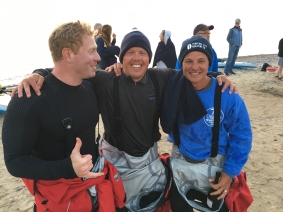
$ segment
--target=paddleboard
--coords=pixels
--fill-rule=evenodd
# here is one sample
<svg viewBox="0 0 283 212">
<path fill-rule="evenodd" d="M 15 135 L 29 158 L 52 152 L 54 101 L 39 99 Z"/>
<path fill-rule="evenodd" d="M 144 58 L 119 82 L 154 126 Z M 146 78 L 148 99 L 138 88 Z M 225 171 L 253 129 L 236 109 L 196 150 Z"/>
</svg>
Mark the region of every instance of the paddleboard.
<svg viewBox="0 0 283 212">
<path fill-rule="evenodd" d="M 232 68 L 238 69 L 242 69 L 253 68 L 257 68 L 257 67 L 256 63 L 248 62 L 235 62 L 234 67 Z M 225 68 L 226 62 L 226 61 L 224 62 L 218 62 L 218 67 L 221 68 Z"/>
<path fill-rule="evenodd" d="M 5 114 L 6 112 L 7 107 L 11 99 L 11 96 L 7 94 L 0 94 L 0 114 Z"/>
</svg>

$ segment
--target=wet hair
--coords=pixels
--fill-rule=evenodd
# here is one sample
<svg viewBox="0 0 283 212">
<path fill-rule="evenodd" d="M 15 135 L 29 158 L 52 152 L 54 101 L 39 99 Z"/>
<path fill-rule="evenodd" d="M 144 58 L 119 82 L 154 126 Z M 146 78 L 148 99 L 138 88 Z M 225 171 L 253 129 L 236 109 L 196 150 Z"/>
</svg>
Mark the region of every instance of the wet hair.
<svg viewBox="0 0 283 212">
<path fill-rule="evenodd" d="M 102 27 L 101 36 L 106 45 L 107 46 L 111 46 L 111 40 L 112 28 L 111 26 L 106 24 L 107 25 L 103 25 Z"/>
<path fill-rule="evenodd" d="M 65 23 L 61 25 L 54 29 L 49 38 L 49 47 L 53 61 L 53 62 L 57 62 L 61 60 L 62 60 L 62 51 L 65 47 L 70 49 L 76 54 L 81 46 L 83 45 L 83 37 L 88 35 L 93 36 L 93 30 L 92 30 L 90 25 L 86 23 L 78 21 L 74 22 L 71 22 Z"/>
</svg>

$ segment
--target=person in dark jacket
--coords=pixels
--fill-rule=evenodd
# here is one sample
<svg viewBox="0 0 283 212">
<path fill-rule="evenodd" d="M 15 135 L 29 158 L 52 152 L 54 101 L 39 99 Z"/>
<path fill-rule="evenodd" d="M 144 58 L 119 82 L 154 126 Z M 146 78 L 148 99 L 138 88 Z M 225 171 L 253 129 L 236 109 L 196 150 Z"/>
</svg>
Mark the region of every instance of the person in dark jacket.
<svg viewBox="0 0 283 212">
<path fill-rule="evenodd" d="M 153 63 L 153 67 L 162 68 L 174 68 L 177 59 L 175 47 L 174 43 L 171 40 L 171 32 L 168 30 L 162 30 L 159 37 L 160 37 L 160 41 L 158 44 L 157 49 L 156 49 Z"/>
<path fill-rule="evenodd" d="M 236 74 L 236 73 L 232 71 L 234 65 L 238 55 L 239 49 L 241 48 L 242 44 L 242 39 L 243 41 L 242 34 L 242 30 L 240 27 L 241 20 L 240 19 L 236 19 L 235 22 L 235 26 L 229 30 L 228 37 L 227 35 L 227 40 L 229 44 L 229 48 L 228 59 L 227 59 L 224 71 L 226 76 L 228 76 L 231 74 Z"/>
<path fill-rule="evenodd" d="M 120 52 L 120 48 L 119 47 L 115 45 L 116 40 L 116 36 L 117 35 L 113 34 L 113 40 L 111 44 L 112 27 L 111 26 L 106 24 L 107 25 L 103 25 L 101 32 L 101 35 L 96 39 L 98 55 L 99 54 L 101 58 L 101 60 L 99 63 L 101 69 L 104 69 L 118 62 L 116 56 L 118 56 Z M 114 40 L 115 38 L 115 42 L 113 42 Z"/>
<path fill-rule="evenodd" d="M 283 60 L 283 37 L 279 42 L 278 50 L 279 48 L 278 57 L 278 66 L 279 66 L 277 71 L 275 77 L 278 77 L 278 79 L 282 79 L 283 78 L 282 76 Z"/>
</svg>

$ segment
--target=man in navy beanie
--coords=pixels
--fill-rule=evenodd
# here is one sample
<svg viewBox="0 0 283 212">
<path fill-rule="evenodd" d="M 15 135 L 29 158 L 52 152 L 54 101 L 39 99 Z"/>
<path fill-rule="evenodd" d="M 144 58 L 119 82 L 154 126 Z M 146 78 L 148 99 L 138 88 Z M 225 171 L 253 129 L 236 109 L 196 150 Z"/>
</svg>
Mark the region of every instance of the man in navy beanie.
<svg viewBox="0 0 283 212">
<path fill-rule="evenodd" d="M 177 72 L 172 69 L 148 69 L 152 56 L 151 46 L 147 37 L 138 29 L 126 34 L 121 44 L 119 59 L 122 64 L 113 66 L 123 68 L 118 78 L 114 72 L 96 71 L 96 77 L 88 79 L 93 85 L 97 97 L 104 126 L 104 134 L 99 142 L 102 155 L 115 166 L 122 178 L 127 197 L 126 202 L 126 207 L 131 211 L 155 211 L 164 197 L 167 177 L 165 168 L 158 156 L 158 147 L 157 142 L 161 137 L 159 130 L 159 113 L 162 96 L 166 84 L 169 78 Z M 51 71 L 42 69 L 34 71 L 41 75 L 45 75 Z M 224 80 L 227 87 L 230 82 L 224 75 L 219 81 Z M 39 91 L 36 86 L 35 91 Z M 230 84 L 232 89 L 235 87 Z"/>
<path fill-rule="evenodd" d="M 213 58 L 212 46 L 211 45 L 206 39 L 202 39 L 204 38 L 199 36 L 194 36 L 191 38 L 187 39 L 184 41 L 183 41 L 178 59 L 179 59 L 180 63 L 182 64 L 184 58 L 189 52 L 196 51 L 203 52 L 207 57 L 209 62 L 209 66 L 211 65 Z"/>
<path fill-rule="evenodd" d="M 125 56 L 126 51 L 133 47 L 140 47 L 144 49 L 148 53 L 149 59 L 149 63 L 150 63 L 152 56 L 151 46 L 149 41 L 147 37 L 140 31 L 139 30 L 135 30 L 125 35 L 124 39 L 122 40 L 120 52 L 119 59 L 121 63 L 123 60 L 124 54 Z"/>
<path fill-rule="evenodd" d="M 232 204 L 225 202 L 224 200 L 230 190 L 232 179 L 241 174 L 242 169 L 247 161 L 252 144 L 252 132 L 248 112 L 244 102 L 240 96 L 234 93 L 230 94 L 226 91 L 221 93 L 217 80 L 207 75 L 209 67 L 213 59 L 212 47 L 205 37 L 195 36 L 184 41 L 180 50 L 179 59 L 182 65 L 182 71 L 180 71 L 168 80 L 163 96 L 160 120 L 161 125 L 164 132 L 169 134 L 167 140 L 173 144 L 172 154 L 169 162 L 173 174 L 173 178 L 169 195 L 172 212 L 178 212 L 182 211 L 193 212 L 195 208 L 199 211 L 211 211 L 228 212 Z M 221 177 L 218 183 L 212 184 L 217 171 L 221 171 Z M 219 199 L 217 201 L 207 197 L 209 193 Z M 210 187 L 214 188 L 214 192 L 210 191 Z M 214 117 L 217 113 L 218 118 Z M 218 102 L 219 108 L 216 107 Z"/>
</svg>

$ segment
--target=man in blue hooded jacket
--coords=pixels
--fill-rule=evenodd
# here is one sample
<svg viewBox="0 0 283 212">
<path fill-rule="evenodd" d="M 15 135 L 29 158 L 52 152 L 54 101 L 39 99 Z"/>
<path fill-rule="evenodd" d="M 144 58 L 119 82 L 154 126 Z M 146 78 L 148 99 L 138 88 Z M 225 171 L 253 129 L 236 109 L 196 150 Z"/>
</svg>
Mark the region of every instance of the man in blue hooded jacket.
<svg viewBox="0 0 283 212">
<path fill-rule="evenodd" d="M 221 93 L 221 103 L 215 94 L 215 90 L 219 88 L 215 79 L 207 76 L 208 68 L 211 64 L 213 59 L 212 45 L 207 40 L 200 36 L 195 36 L 184 41 L 178 58 L 182 65 L 182 70 L 169 78 L 164 91 L 161 107 L 160 123 L 164 132 L 169 134 L 168 141 L 174 143 L 170 160 L 170 167 L 173 174 L 173 178 L 169 195 L 172 212 L 187 211 L 193 212 L 193 208 L 202 211 L 211 211 L 228 212 L 224 199 L 229 192 L 232 180 L 241 173 L 243 167 L 248 159 L 252 144 L 252 131 L 249 117 L 247 109 L 243 100 L 239 95 L 235 94 L 230 95 L 226 92 Z M 214 209 L 214 205 L 211 200 L 207 201 L 207 196 L 209 192 L 211 196 L 218 195 L 218 210 Z M 222 171 L 220 181 L 216 184 L 210 184 L 214 179 L 216 171 Z M 189 111 L 196 116 L 198 114 L 201 118 L 193 120 Z M 215 192 L 210 193 L 209 190 L 211 186 Z M 214 101 L 220 104 L 218 108 Z"/>
</svg>

